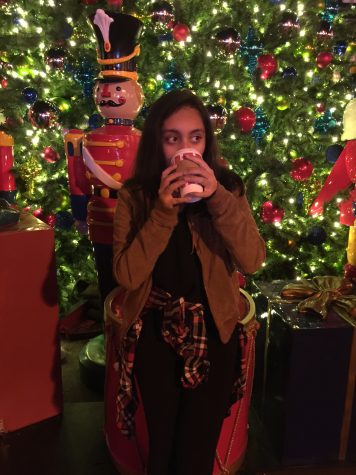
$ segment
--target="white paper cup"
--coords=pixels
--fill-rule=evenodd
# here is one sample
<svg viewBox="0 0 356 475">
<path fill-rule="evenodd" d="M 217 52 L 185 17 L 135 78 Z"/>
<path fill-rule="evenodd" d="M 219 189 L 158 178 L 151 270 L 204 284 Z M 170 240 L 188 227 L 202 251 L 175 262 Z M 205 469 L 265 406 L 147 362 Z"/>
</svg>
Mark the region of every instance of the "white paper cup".
<svg viewBox="0 0 356 475">
<path fill-rule="evenodd" d="M 194 162 L 189 160 L 189 156 L 201 157 L 200 153 L 194 149 L 190 148 L 185 148 L 177 151 L 171 159 L 171 164 L 177 164 L 177 171 L 193 169 L 192 170 L 200 167 Z M 188 182 L 180 188 L 180 196 L 189 198 L 191 203 L 199 201 L 202 198 L 195 196 L 190 196 L 191 193 L 197 192 L 201 192 L 205 189 L 201 185 L 193 182 Z"/>
</svg>

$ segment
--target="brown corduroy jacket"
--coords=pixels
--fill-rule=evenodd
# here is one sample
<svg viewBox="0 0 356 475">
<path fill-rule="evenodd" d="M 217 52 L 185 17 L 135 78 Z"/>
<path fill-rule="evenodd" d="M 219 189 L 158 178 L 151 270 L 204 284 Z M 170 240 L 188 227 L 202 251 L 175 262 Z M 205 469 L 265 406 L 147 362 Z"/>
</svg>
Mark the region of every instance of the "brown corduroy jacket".
<svg viewBox="0 0 356 475">
<path fill-rule="evenodd" d="M 207 212 L 188 214 L 188 222 L 192 235 L 193 245 L 201 262 L 204 285 L 210 308 L 222 342 L 227 343 L 238 321 L 243 317 L 239 312 L 239 287 L 235 269 L 250 274 L 258 270 L 265 258 L 265 245 L 260 235 L 245 196 L 240 196 L 238 191 L 232 193 L 219 184 L 217 190 L 206 202 Z M 122 315 L 122 335 L 125 334 L 130 325 L 141 313 L 152 287 L 152 272 L 158 257 L 164 250 L 178 220 L 178 208 L 168 209 L 163 207 L 158 198 L 142 226 L 137 226 L 137 220 L 133 197 L 127 188 L 123 187 L 119 191 L 114 220 L 114 248 L 113 271 L 118 284 L 125 289 L 126 293 L 121 311 Z"/>
</svg>

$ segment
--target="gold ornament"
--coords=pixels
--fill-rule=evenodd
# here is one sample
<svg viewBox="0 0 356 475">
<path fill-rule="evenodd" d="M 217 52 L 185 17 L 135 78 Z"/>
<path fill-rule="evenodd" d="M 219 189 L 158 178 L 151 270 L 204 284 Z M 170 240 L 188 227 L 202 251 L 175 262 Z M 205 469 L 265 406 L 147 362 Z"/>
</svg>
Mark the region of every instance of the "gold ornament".
<svg viewBox="0 0 356 475">
<path fill-rule="evenodd" d="M 16 167 L 19 177 L 24 181 L 27 193 L 31 196 L 34 192 L 35 188 L 35 182 L 36 178 L 41 174 L 42 168 L 35 157 L 31 157 L 24 162 Z"/>
</svg>

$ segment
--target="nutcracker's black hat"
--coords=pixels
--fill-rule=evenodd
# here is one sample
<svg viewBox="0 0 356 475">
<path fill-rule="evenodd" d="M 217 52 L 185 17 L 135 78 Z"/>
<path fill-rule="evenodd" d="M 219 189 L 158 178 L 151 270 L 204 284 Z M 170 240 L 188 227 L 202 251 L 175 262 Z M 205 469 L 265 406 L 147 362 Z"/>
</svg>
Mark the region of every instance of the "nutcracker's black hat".
<svg viewBox="0 0 356 475">
<path fill-rule="evenodd" d="M 92 14 L 89 18 L 92 26 L 96 35 L 98 46 L 98 61 L 101 66 L 101 71 L 100 76 L 104 78 L 110 77 L 134 79 L 137 80 L 136 61 L 135 57 L 139 54 L 139 39 L 143 26 L 142 22 L 137 18 L 131 15 L 98 9 L 95 14 Z"/>
</svg>

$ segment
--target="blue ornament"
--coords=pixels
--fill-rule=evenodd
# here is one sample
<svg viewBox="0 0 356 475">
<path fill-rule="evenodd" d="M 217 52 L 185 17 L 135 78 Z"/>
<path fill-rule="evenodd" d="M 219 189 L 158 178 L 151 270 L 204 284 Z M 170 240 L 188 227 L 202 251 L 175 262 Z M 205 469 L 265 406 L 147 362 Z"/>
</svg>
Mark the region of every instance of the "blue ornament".
<svg viewBox="0 0 356 475">
<path fill-rule="evenodd" d="M 69 23 L 65 23 L 63 27 L 63 30 L 62 35 L 64 39 L 68 39 L 72 36 L 73 32 L 73 28 Z"/>
<path fill-rule="evenodd" d="M 297 77 L 297 70 L 293 67 L 286 67 L 281 73 L 283 78 L 286 79 L 292 79 L 296 77 Z"/>
<path fill-rule="evenodd" d="M 169 42 L 173 41 L 173 36 L 171 32 L 169 32 L 164 34 L 158 35 L 158 42 L 160 43 L 165 42 Z"/>
<path fill-rule="evenodd" d="M 267 131 L 269 127 L 269 123 L 265 114 L 261 106 L 258 106 L 255 111 L 256 117 L 256 121 L 255 125 L 252 130 L 252 135 L 255 139 L 258 144 L 263 138 Z"/>
<path fill-rule="evenodd" d="M 343 150 L 343 146 L 339 144 L 333 144 L 327 148 L 325 153 L 326 159 L 328 162 L 334 164 L 337 160 L 337 159 Z"/>
<path fill-rule="evenodd" d="M 326 241 L 327 235 L 326 231 L 321 226 L 315 225 L 310 228 L 307 237 L 307 239 L 311 244 L 316 245 L 320 245 L 324 243 Z"/>
<path fill-rule="evenodd" d="M 82 85 L 86 84 L 87 83 L 92 83 L 94 79 L 96 74 L 96 70 L 90 60 L 86 58 L 84 58 L 80 63 L 74 70 L 74 73 L 73 77 L 76 81 Z"/>
<path fill-rule="evenodd" d="M 280 5 L 282 2 L 282 0 L 270 0 L 271 3 L 275 5 Z"/>
<path fill-rule="evenodd" d="M 59 211 L 56 215 L 56 222 L 55 227 L 62 230 L 69 231 L 74 223 L 74 219 L 71 213 L 67 211 Z"/>
<path fill-rule="evenodd" d="M 100 114 L 96 113 L 94 113 L 89 117 L 88 124 L 91 129 L 95 129 L 100 127 L 102 126 L 104 122 L 103 118 Z"/>
<path fill-rule="evenodd" d="M 299 208 L 303 207 L 304 203 L 304 196 L 302 192 L 298 192 L 296 196 L 296 204 L 297 208 Z"/>
<path fill-rule="evenodd" d="M 36 89 L 29 87 L 27 87 L 22 90 L 22 95 L 26 103 L 30 104 L 34 103 L 37 99 L 38 95 L 38 93 Z"/>
<path fill-rule="evenodd" d="M 345 54 L 347 47 L 347 43 L 344 41 L 338 41 L 334 47 L 333 50 L 333 52 L 337 55 L 341 56 Z"/>
<path fill-rule="evenodd" d="M 90 81 L 83 84 L 83 93 L 85 98 L 88 98 L 92 96 L 93 94 L 93 92 L 94 82 Z"/>
</svg>

